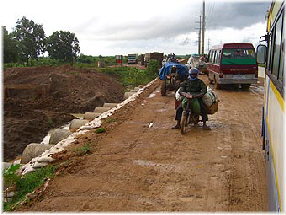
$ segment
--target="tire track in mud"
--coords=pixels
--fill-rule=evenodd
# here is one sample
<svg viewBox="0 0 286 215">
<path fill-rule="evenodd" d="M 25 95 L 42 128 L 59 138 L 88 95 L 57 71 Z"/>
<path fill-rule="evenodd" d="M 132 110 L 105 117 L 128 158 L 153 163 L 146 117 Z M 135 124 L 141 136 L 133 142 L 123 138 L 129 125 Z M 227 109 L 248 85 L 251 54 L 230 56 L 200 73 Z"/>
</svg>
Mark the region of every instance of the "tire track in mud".
<svg viewBox="0 0 286 215">
<path fill-rule="evenodd" d="M 235 110 L 234 105 L 240 103 L 240 117 L 243 113 L 244 118 L 236 118 L 232 119 L 233 123 L 233 129 L 231 135 L 233 137 L 230 162 L 232 170 L 228 180 L 229 186 L 229 211 L 249 211 L 249 208 L 255 208 L 252 210 L 266 210 L 267 208 L 266 194 L 265 171 L 263 156 L 263 152 L 261 149 L 259 134 L 260 130 L 260 124 L 261 114 L 260 112 L 261 108 L 254 108 L 262 106 L 262 97 L 256 95 L 249 92 L 236 92 L 240 94 L 240 97 L 233 97 L 234 103 L 230 105 L 229 109 Z M 246 165 L 236 165 L 239 163 L 242 163 Z M 233 115 L 239 115 L 234 111 Z"/>
<path fill-rule="evenodd" d="M 258 143 L 259 139 L 259 114 L 262 98 L 258 97 L 250 92 L 230 91 L 218 91 L 221 101 L 219 105 L 219 112 L 209 117 L 209 124 L 212 129 L 211 131 L 204 131 L 201 127 L 191 128 L 186 135 L 181 135 L 179 130 L 170 129 L 174 123 L 174 97 L 171 93 L 165 97 L 160 96 L 159 90 L 155 89 L 154 95 L 145 97 L 128 114 L 121 124 L 97 141 L 96 150 L 93 154 L 83 157 L 80 165 L 67 173 L 57 177 L 53 180 L 40 201 L 36 201 L 29 207 L 22 209 L 28 211 L 167 211 L 266 211 L 265 173 L 263 161 L 263 153 Z M 152 127 L 148 126 L 152 122 Z"/>
</svg>

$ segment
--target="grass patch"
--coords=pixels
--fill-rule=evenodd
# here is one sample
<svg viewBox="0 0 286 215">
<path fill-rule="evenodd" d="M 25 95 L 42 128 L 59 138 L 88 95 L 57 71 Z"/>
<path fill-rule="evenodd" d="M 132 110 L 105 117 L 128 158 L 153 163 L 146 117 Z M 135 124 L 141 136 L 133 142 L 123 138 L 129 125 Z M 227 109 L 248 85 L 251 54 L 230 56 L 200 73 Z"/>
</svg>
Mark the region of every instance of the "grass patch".
<svg viewBox="0 0 286 215">
<path fill-rule="evenodd" d="M 11 187 L 16 185 L 17 181 L 21 178 L 20 176 L 16 174 L 16 171 L 20 168 L 20 164 L 16 164 L 18 165 L 12 165 L 4 171 L 3 180 L 4 178 L 4 185 L 7 187 Z"/>
<path fill-rule="evenodd" d="M 106 129 L 104 128 L 97 128 L 95 131 L 96 134 L 98 134 L 106 132 Z"/>
<path fill-rule="evenodd" d="M 98 70 L 104 73 L 115 76 L 121 83 L 125 88 L 130 87 L 130 86 L 133 87 L 140 85 L 144 85 L 148 83 L 155 78 L 157 74 L 151 73 L 146 69 L 138 69 L 134 67 L 110 67 L 108 68 L 99 68 Z"/>
<path fill-rule="evenodd" d="M 52 178 L 57 167 L 53 166 L 49 166 L 41 168 L 33 172 L 28 173 L 25 175 L 21 177 L 16 174 L 16 171 L 19 169 L 20 165 L 19 166 L 15 165 L 17 166 L 12 166 L 6 170 L 5 169 L 4 176 L 4 184 L 7 180 L 7 182 L 12 183 L 10 186 L 14 186 L 16 187 L 15 194 L 10 202 L 5 202 L 4 205 L 4 211 L 12 211 L 15 207 L 17 203 L 25 199 L 26 194 L 30 193 L 43 184 L 47 178 Z"/>
<path fill-rule="evenodd" d="M 90 144 L 86 144 L 88 143 L 85 144 L 82 146 L 76 149 L 77 154 L 81 156 L 88 154 L 91 154 L 92 153 Z"/>
<path fill-rule="evenodd" d="M 116 122 L 118 120 L 114 118 L 106 118 L 105 122 L 110 123 Z"/>
</svg>

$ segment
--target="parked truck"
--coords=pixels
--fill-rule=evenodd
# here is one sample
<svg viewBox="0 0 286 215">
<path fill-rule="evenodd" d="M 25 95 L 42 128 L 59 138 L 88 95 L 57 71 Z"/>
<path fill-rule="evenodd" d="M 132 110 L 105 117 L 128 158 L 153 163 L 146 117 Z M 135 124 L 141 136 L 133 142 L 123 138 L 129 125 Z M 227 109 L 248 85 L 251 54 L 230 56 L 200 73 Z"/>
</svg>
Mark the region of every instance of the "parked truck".
<svg viewBox="0 0 286 215">
<path fill-rule="evenodd" d="M 157 60 L 159 63 L 160 67 L 162 67 L 162 62 L 164 57 L 164 53 L 152 52 L 154 53 L 146 53 L 144 59 L 145 66 L 147 67 L 148 64 L 150 60 Z"/>
<path fill-rule="evenodd" d="M 127 63 L 130 64 L 137 64 L 138 62 L 138 55 L 136 54 L 128 54 L 128 56 Z"/>
</svg>

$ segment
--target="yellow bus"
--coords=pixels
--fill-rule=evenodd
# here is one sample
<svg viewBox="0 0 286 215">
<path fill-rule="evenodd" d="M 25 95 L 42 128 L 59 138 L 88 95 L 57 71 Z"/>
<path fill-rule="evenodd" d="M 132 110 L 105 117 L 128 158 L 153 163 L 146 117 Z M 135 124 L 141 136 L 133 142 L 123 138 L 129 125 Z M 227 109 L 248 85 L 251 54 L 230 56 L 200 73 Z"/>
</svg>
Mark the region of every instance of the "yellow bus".
<svg viewBox="0 0 286 215">
<path fill-rule="evenodd" d="M 267 31 L 265 37 L 266 46 L 260 44 L 257 48 L 257 57 L 258 63 L 265 63 L 266 67 L 265 74 L 265 82 L 264 86 L 265 88 L 263 114 L 262 125 L 263 147 L 265 151 L 265 156 L 267 173 L 269 200 L 269 210 L 274 211 L 285 211 L 285 180 L 284 175 L 285 171 L 284 167 L 285 133 L 285 73 L 284 69 L 285 53 L 285 30 L 284 26 L 285 20 L 285 5 L 284 1 L 273 1 L 269 9 L 267 16 Z"/>
</svg>

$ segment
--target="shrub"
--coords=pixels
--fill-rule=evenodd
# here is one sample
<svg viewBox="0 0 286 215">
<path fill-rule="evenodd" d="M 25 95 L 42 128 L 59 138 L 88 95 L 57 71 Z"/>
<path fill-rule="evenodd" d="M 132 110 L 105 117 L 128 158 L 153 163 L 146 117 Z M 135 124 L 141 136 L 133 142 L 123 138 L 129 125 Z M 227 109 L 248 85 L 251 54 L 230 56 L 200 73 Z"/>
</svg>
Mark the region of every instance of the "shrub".
<svg viewBox="0 0 286 215">
<path fill-rule="evenodd" d="M 84 144 L 83 146 L 76 149 L 78 155 L 83 156 L 81 155 L 91 154 L 91 148 L 90 144 Z"/>
<path fill-rule="evenodd" d="M 106 129 L 104 128 L 98 128 L 95 130 L 95 134 L 96 132 L 97 134 L 106 132 Z"/>
<path fill-rule="evenodd" d="M 150 75 L 156 77 L 158 75 L 158 71 L 160 67 L 160 65 L 158 61 L 156 60 L 150 60 L 147 67 L 147 70 Z"/>
</svg>

